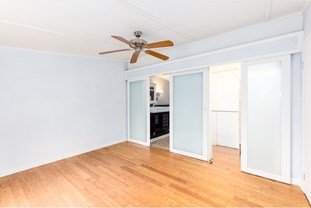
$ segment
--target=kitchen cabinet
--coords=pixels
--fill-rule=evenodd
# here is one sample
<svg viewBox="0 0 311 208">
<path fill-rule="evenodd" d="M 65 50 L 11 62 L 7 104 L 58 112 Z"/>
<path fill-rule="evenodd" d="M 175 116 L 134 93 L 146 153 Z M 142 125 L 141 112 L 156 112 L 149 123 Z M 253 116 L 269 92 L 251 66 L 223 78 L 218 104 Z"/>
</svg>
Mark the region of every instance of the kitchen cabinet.
<svg viewBox="0 0 311 208">
<path fill-rule="evenodd" d="M 161 112 L 151 113 L 150 116 L 150 139 L 155 138 L 169 133 L 169 113 L 168 111 L 166 112 Z"/>
</svg>

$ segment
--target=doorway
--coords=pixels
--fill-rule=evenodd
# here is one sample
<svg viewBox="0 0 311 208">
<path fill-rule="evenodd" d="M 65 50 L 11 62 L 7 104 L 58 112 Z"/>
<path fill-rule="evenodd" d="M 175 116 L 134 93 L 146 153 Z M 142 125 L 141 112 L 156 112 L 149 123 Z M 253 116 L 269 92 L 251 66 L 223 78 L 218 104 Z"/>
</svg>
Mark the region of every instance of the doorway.
<svg viewBox="0 0 311 208">
<path fill-rule="evenodd" d="M 169 135 L 170 103 L 170 94 L 169 83 L 170 77 L 167 73 L 162 75 L 150 76 L 150 86 L 149 90 L 150 94 L 150 146 L 162 149 L 169 150 Z"/>
<path fill-rule="evenodd" d="M 227 169 L 234 167 L 240 170 L 240 164 L 241 160 L 240 155 L 240 140 L 240 117 L 241 77 L 241 63 L 231 63 L 229 64 L 219 65 L 210 67 L 210 118 L 210 139 L 212 140 L 213 150 L 213 162 L 228 165 Z"/>
<path fill-rule="evenodd" d="M 169 103 L 163 103 L 167 106 L 157 106 L 161 97 L 164 93 L 163 87 L 157 87 L 154 80 L 151 85 L 148 77 L 132 80 L 128 82 L 129 97 L 128 101 L 129 123 L 129 140 L 149 146 L 152 135 L 150 129 L 150 109 L 167 108 L 169 122 L 166 122 L 166 131 L 156 137 L 169 135 L 166 145 L 171 152 L 207 161 L 212 160 L 212 146 L 218 147 L 229 148 L 236 152 L 241 159 L 241 171 L 288 183 L 290 182 L 290 62 L 290 55 L 264 59 L 245 61 L 241 63 L 235 63 L 212 67 L 173 73 L 169 75 Z M 239 149 L 242 156 L 239 156 Z"/>
<path fill-rule="evenodd" d="M 203 160 L 211 160 L 211 155 L 209 145 L 209 140 L 208 136 L 209 132 L 208 119 L 209 110 L 208 102 L 209 84 L 208 68 L 201 69 L 166 75 L 150 76 L 150 129 L 151 147 L 157 147 L 168 150 L 175 153 Z"/>
<path fill-rule="evenodd" d="M 210 115 L 211 138 L 214 149 L 222 151 L 226 147 L 241 153 L 240 159 L 241 171 L 287 183 L 290 183 L 290 56 L 280 56 L 266 59 L 255 60 L 219 66 L 211 67 L 210 74 Z"/>
<path fill-rule="evenodd" d="M 212 143 L 215 147 L 215 145 L 234 149 L 240 151 L 240 107 L 241 67 L 241 63 L 232 63 L 228 64 L 210 67 L 210 121 L 211 137 Z"/>
</svg>

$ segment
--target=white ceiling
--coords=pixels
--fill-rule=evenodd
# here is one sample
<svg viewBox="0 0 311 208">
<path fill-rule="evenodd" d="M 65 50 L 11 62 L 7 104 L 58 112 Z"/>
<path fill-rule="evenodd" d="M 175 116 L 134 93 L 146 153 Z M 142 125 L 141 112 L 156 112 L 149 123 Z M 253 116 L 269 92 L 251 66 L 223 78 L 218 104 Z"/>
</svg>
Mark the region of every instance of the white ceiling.
<svg viewBox="0 0 311 208">
<path fill-rule="evenodd" d="M 308 1 L 292 0 L 255 0 L 251 1 L 243 0 L 160 0 L 153 1 L 148 0 L 0 0 L 0 45 L 27 48 L 50 51 L 94 56 L 98 56 L 99 51 L 127 48 L 126 45 L 111 38 L 110 35 L 118 35 L 128 39 L 133 38 L 132 31 L 139 30 L 143 31 L 143 38 L 150 42 L 170 39 L 177 45 L 191 42 L 202 39 L 235 29 L 303 10 Z M 132 52 L 121 52 L 113 54 L 105 55 L 104 58 L 113 60 L 128 61 Z"/>
</svg>

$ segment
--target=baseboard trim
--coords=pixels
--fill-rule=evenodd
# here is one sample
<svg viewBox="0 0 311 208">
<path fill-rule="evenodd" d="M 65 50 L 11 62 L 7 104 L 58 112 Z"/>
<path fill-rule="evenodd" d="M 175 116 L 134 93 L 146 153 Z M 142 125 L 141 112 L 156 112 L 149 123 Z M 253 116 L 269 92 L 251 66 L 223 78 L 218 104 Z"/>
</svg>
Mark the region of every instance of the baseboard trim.
<svg viewBox="0 0 311 208">
<path fill-rule="evenodd" d="M 61 155 L 54 158 L 50 158 L 46 160 L 39 161 L 20 167 L 17 168 L 4 171 L 0 171 L 0 178 L 20 172 L 28 170 L 34 168 L 44 165 L 54 162 L 59 161 L 64 159 L 82 154 L 89 152 L 106 147 L 110 146 L 127 141 L 127 139 L 120 139 L 100 145 L 98 145 L 84 149 L 85 150 L 80 150 L 66 154 Z"/>
<path fill-rule="evenodd" d="M 147 142 L 138 140 L 132 139 L 129 138 L 127 141 L 138 144 L 145 146 L 149 146 L 151 145 Z"/>
<path fill-rule="evenodd" d="M 194 158 L 202 160 L 207 161 L 207 159 L 204 155 L 200 155 L 192 153 L 189 152 L 176 149 L 174 149 L 170 144 L 170 149 L 169 151 L 177 154 L 185 156 Z"/>
<path fill-rule="evenodd" d="M 295 178 L 291 178 L 291 184 L 299 186 L 303 191 L 302 183 L 302 179 Z"/>
</svg>

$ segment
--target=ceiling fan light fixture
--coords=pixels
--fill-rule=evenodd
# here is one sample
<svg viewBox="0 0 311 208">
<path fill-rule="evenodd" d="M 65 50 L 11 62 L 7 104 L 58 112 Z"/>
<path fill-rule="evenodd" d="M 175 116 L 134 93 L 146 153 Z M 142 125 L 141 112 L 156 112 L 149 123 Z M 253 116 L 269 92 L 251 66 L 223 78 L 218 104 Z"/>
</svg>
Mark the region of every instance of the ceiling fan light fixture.
<svg viewBox="0 0 311 208">
<path fill-rule="evenodd" d="M 151 50 L 147 50 L 147 49 L 154 48 L 165 47 L 169 47 L 174 45 L 172 41 L 168 40 L 151 43 L 149 43 L 145 40 L 140 38 L 142 36 L 142 32 L 140 31 L 135 31 L 134 34 L 136 38 L 132 39 L 129 41 L 119 36 L 111 36 L 111 37 L 120 41 L 128 45 L 131 49 L 124 49 L 111 51 L 101 52 L 98 54 L 102 55 L 110 53 L 125 51 L 127 51 L 133 49 L 135 50 L 131 58 L 130 63 L 136 63 L 140 52 L 143 51 L 148 55 L 158 58 L 162 60 L 167 60 L 170 58 L 169 57 Z"/>
</svg>

